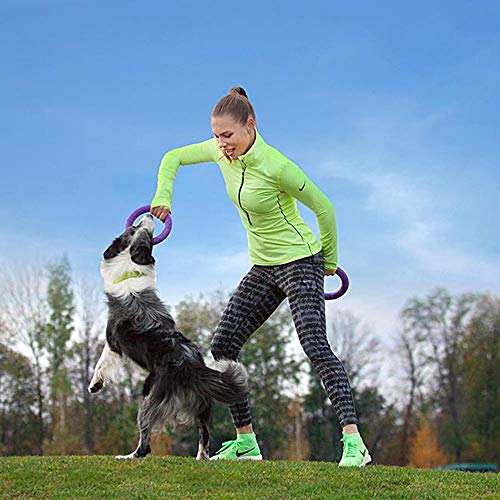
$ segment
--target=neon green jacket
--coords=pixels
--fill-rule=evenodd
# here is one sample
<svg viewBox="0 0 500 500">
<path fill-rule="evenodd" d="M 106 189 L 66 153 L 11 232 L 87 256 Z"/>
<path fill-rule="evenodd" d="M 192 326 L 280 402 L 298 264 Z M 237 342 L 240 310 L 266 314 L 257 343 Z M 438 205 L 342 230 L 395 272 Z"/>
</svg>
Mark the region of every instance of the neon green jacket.
<svg viewBox="0 0 500 500">
<path fill-rule="evenodd" d="M 300 168 L 274 148 L 265 143 L 261 136 L 257 133 L 255 142 L 247 153 L 232 161 L 228 160 L 218 146 L 216 139 L 212 139 L 199 143 L 171 150 L 164 155 L 159 168 L 157 190 L 150 207 L 165 206 L 171 208 L 173 183 L 179 166 L 208 162 L 215 162 L 219 165 L 225 181 L 227 193 L 236 206 L 247 232 L 250 259 L 255 264 L 268 266 L 283 264 L 312 255 L 322 250 L 326 269 L 333 270 L 337 269 L 337 238 L 335 214 L 332 203 L 304 173 Z M 321 246 L 313 233 L 301 217 L 296 204 L 297 199 L 316 214 L 320 232 Z"/>
</svg>

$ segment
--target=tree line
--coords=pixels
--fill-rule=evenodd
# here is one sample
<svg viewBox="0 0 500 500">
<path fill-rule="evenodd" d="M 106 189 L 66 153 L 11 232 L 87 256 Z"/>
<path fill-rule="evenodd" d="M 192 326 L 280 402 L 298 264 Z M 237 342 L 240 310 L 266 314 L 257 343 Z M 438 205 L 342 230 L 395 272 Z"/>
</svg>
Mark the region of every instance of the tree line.
<svg viewBox="0 0 500 500">
<path fill-rule="evenodd" d="M 397 337 L 383 341 L 354 314 L 345 311 L 336 313 L 329 327 L 329 343 L 344 364 L 353 388 L 362 435 L 376 463 L 430 467 L 458 461 L 497 462 L 499 449 L 499 378 L 500 299 L 488 294 L 450 294 L 446 289 L 436 289 L 421 297 L 409 297 L 401 313 Z M 91 396 L 86 389 L 104 342 L 105 318 L 104 295 L 100 286 L 73 279 L 69 260 L 65 257 L 48 264 L 22 269 L 3 269 L 0 299 L 0 455 L 128 454 L 136 439 L 135 419 L 142 381 L 135 373 L 125 372 L 121 382 L 107 387 L 100 393 Z M 341 456 L 341 427 L 319 379 L 298 344 L 289 309 L 284 303 L 246 344 L 240 356 L 250 375 L 250 402 L 254 424 L 264 456 L 277 459 L 337 461 Z M 183 299 L 171 309 L 179 330 L 199 344 L 203 352 L 208 355 L 211 338 L 229 295 L 221 291 Z M 183 426 L 157 433 L 153 441 L 154 454 L 196 455 L 197 428 Z M 215 405 L 212 452 L 225 440 L 232 439 L 234 432 L 227 407 Z"/>
</svg>

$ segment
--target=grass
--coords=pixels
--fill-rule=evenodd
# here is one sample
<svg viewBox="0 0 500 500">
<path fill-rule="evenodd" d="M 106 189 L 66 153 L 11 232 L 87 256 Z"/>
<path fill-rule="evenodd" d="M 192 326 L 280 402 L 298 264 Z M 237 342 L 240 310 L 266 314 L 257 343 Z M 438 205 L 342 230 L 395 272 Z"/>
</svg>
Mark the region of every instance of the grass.
<svg viewBox="0 0 500 500">
<path fill-rule="evenodd" d="M 191 458 L 169 457 L 149 457 L 143 460 L 121 462 L 109 456 L 69 457 L 0 457 L 0 492 L 3 498 L 23 497 L 28 498 L 215 498 L 261 499 L 272 498 L 356 498 L 363 499 L 370 498 L 405 499 L 500 498 L 500 475 L 492 473 L 472 473 L 457 471 L 422 470 L 383 466 L 370 466 L 363 469 L 345 469 L 331 463 L 317 462 L 264 461 L 260 462 L 197 462 Z"/>
</svg>

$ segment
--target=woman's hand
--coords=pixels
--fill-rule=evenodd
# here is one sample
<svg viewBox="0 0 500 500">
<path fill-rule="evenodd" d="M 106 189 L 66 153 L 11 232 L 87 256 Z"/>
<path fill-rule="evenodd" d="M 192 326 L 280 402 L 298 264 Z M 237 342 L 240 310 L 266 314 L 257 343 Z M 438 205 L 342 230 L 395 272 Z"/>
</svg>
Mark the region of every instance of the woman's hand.
<svg viewBox="0 0 500 500">
<path fill-rule="evenodd" d="M 336 270 L 331 270 L 325 269 L 325 275 L 330 276 L 334 275 L 336 274 Z"/>
<path fill-rule="evenodd" d="M 169 208 L 165 206 L 157 206 L 152 209 L 151 210 L 151 214 L 156 217 L 163 222 L 165 222 L 166 217 L 170 214 L 170 208 Z"/>
</svg>

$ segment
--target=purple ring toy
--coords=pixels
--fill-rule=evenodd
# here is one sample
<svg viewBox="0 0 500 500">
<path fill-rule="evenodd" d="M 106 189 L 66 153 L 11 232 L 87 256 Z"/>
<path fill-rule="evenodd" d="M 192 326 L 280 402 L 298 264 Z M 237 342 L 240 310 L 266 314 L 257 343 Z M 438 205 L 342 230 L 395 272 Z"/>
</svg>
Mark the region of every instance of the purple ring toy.
<svg viewBox="0 0 500 500">
<path fill-rule="evenodd" d="M 331 300 L 336 299 L 344 295 L 347 291 L 349 287 L 349 280 L 346 273 L 338 266 L 335 274 L 340 278 L 341 282 L 341 286 L 337 291 L 325 293 L 325 300 Z"/>
<path fill-rule="evenodd" d="M 172 220 L 170 215 L 168 215 L 164 223 L 164 228 L 162 232 L 157 236 L 153 238 L 153 245 L 158 244 L 165 240 L 170 233 L 172 228 Z M 133 211 L 131 215 L 127 218 L 125 227 L 126 229 L 132 226 L 135 221 L 139 216 L 150 212 L 150 205 L 145 205 L 140 207 Z"/>
</svg>

